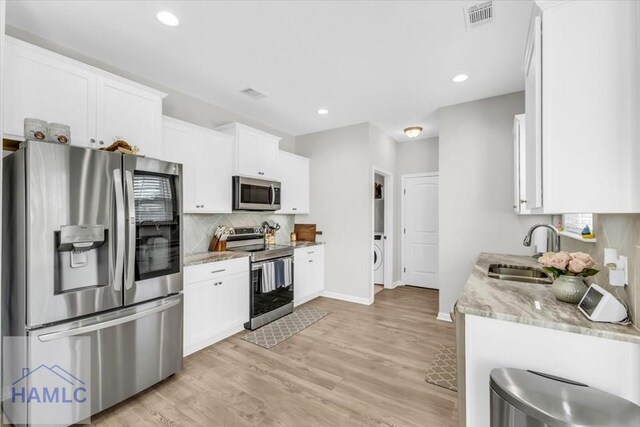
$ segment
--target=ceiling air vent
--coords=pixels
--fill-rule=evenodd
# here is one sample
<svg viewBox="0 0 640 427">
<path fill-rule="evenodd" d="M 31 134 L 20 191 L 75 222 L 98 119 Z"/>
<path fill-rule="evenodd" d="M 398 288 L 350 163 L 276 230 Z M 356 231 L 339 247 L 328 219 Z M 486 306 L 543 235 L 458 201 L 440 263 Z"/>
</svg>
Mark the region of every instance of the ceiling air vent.
<svg viewBox="0 0 640 427">
<path fill-rule="evenodd" d="M 246 88 L 246 89 L 239 91 L 242 93 L 251 98 L 255 100 L 259 100 L 266 97 L 266 95 L 252 88 Z"/>
<path fill-rule="evenodd" d="M 488 1 L 483 3 L 477 4 L 464 9 L 465 18 L 465 22 L 467 30 L 469 30 L 474 27 L 491 22 L 493 20 L 494 14 L 492 3 L 492 1 Z"/>
</svg>

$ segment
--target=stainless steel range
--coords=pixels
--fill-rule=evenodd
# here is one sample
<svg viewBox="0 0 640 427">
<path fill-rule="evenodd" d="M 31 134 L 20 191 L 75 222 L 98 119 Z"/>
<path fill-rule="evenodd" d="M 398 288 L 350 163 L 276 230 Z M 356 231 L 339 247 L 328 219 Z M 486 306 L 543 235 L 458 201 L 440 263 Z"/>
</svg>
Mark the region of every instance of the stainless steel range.
<svg viewBox="0 0 640 427">
<path fill-rule="evenodd" d="M 293 257 L 294 251 L 293 247 L 285 245 L 264 245 L 265 228 L 256 226 L 235 228 L 234 233 L 228 239 L 228 250 L 233 251 L 250 253 L 251 266 L 250 321 L 245 324 L 245 328 L 253 330 L 281 317 L 293 312 L 294 279 L 293 274 Z"/>
</svg>

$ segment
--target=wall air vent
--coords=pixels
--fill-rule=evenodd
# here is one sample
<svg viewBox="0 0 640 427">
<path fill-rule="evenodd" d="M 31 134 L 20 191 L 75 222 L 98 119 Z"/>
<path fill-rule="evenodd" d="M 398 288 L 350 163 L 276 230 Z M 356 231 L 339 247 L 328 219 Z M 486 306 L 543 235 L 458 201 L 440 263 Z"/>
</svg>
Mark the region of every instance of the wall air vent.
<svg viewBox="0 0 640 427">
<path fill-rule="evenodd" d="M 494 17 L 494 12 L 493 8 L 492 1 L 488 1 L 483 3 L 477 4 L 464 8 L 465 22 L 467 31 L 474 27 L 491 22 Z"/>
<path fill-rule="evenodd" d="M 266 95 L 252 88 L 246 88 L 246 89 L 239 91 L 242 93 L 251 98 L 255 100 L 259 100 L 264 98 L 267 96 Z"/>
</svg>

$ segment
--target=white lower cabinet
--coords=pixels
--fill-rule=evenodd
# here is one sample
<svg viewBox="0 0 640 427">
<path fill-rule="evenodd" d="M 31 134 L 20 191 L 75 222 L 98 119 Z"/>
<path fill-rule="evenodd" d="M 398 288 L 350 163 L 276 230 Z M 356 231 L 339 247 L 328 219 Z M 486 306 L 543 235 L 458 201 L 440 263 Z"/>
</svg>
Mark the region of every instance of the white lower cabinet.
<svg viewBox="0 0 640 427">
<path fill-rule="evenodd" d="M 464 388 L 466 420 L 466 427 L 490 427 L 490 371 L 495 368 L 507 367 L 537 371 L 584 383 L 640 405 L 640 345 L 632 343 L 506 321 L 470 315 L 464 315 Z"/>
<path fill-rule="evenodd" d="M 241 258 L 232 260 L 192 266 L 185 268 L 184 305 L 184 356 L 188 355 L 238 332 L 244 328 L 244 323 L 249 320 L 250 285 L 249 272 L 249 258 Z"/>
<path fill-rule="evenodd" d="M 297 306 L 317 297 L 324 291 L 325 283 L 324 252 L 324 245 L 317 245 L 308 247 L 296 248 L 294 254 L 294 305 Z"/>
</svg>

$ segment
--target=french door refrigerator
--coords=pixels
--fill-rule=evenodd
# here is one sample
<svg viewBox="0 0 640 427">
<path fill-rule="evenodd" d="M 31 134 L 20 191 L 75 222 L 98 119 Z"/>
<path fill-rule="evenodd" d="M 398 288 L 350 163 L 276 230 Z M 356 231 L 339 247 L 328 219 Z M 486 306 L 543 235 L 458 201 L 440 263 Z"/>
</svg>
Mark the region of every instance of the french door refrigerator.
<svg viewBox="0 0 640 427">
<path fill-rule="evenodd" d="M 3 206 L 3 261 L 2 275 L 3 297 L 3 336 L 31 337 L 24 348 L 4 348 L 5 368 L 25 368 L 38 355 L 52 351 L 56 342 L 68 337 L 90 337 L 91 355 L 91 415 L 101 411 L 133 395 L 178 371 L 182 365 L 183 280 L 182 165 L 151 159 L 79 147 L 27 141 L 18 151 L 4 159 Z M 27 418 L 37 423 L 36 414 L 26 405 Z"/>
</svg>

